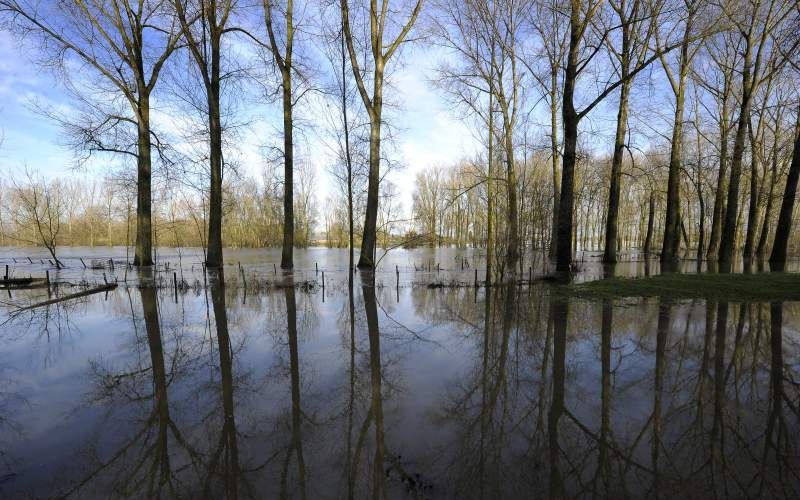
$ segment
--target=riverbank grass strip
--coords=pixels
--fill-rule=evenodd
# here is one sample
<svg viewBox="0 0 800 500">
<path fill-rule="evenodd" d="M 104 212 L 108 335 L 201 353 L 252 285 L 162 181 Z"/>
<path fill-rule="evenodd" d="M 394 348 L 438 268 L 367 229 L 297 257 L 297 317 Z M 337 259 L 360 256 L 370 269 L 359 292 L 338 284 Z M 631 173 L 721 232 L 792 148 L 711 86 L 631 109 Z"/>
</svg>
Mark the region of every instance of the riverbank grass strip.
<svg viewBox="0 0 800 500">
<path fill-rule="evenodd" d="M 791 273 L 770 272 L 749 274 L 681 274 L 673 273 L 643 278 L 610 278 L 568 286 L 571 295 L 586 298 L 657 297 L 678 299 L 687 298 L 700 298 L 735 301 L 800 301 L 800 273 Z"/>
</svg>

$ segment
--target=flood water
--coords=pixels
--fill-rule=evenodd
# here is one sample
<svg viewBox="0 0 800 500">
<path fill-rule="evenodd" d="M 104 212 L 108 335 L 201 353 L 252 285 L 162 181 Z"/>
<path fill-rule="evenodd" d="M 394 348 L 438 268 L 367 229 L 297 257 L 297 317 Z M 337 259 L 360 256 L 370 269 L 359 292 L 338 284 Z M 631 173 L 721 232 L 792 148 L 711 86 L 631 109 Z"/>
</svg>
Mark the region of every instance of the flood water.
<svg viewBox="0 0 800 500">
<path fill-rule="evenodd" d="M 480 253 L 453 249 L 398 251 L 388 254 L 375 276 L 358 273 L 348 282 L 346 251 L 315 249 L 296 252 L 297 271 L 288 275 L 275 268 L 279 251 L 227 251 L 225 272 L 203 274 L 198 250 L 163 250 L 159 267 L 144 274 L 126 267 L 124 249 L 72 249 L 62 258 L 68 269 L 51 271 L 51 279 L 74 283 L 119 281 L 115 290 L 21 312 L 17 308 L 49 298 L 47 289 L 0 291 L 0 498 L 269 498 L 325 499 L 674 498 L 799 498 L 800 489 L 800 304 L 629 299 L 594 301 L 564 297 L 545 283 L 475 289 L 474 268 L 481 268 Z M 9 264 L 14 276 L 42 275 L 46 257 L 16 248 L 0 250 L 0 264 Z M 616 271 L 630 276 L 658 271 L 654 263 L 634 262 L 620 265 Z M 603 270 L 587 257 L 580 279 L 595 279 Z M 531 276 L 546 271 L 546 264 L 530 256 Z M 51 296 L 79 290 L 65 287 L 50 291 Z"/>
</svg>

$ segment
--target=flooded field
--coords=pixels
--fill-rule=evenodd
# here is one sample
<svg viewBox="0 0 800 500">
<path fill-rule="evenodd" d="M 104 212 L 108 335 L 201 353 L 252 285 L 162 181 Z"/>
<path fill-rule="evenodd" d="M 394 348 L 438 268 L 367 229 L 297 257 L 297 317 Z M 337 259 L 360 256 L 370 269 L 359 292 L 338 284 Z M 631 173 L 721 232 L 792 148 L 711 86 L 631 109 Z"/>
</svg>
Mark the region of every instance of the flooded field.
<svg viewBox="0 0 800 500">
<path fill-rule="evenodd" d="M 11 276 L 42 276 L 47 268 L 51 280 L 86 285 L 119 282 L 117 289 L 29 310 L 19 308 L 81 288 L 63 285 L 57 289 L 3 290 L 0 308 L 0 498 L 264 498 L 353 499 L 642 498 L 797 498 L 800 494 L 800 304 L 648 299 L 584 300 L 558 294 L 548 283 L 524 281 L 548 271 L 544 258 L 529 256 L 517 286 L 474 287 L 475 269 L 483 270 L 480 253 L 454 249 L 396 250 L 385 256 L 375 276 L 358 273 L 348 282 L 347 251 L 316 249 L 296 252 L 296 272 L 281 273 L 278 250 L 227 251 L 224 272 L 204 274 L 199 249 L 163 249 L 158 267 L 143 274 L 125 265 L 125 249 L 72 249 L 61 258 L 68 268 L 55 271 L 42 255 L 16 248 L 0 250 L 0 264 L 9 264 Z M 635 276 L 658 272 L 657 264 L 638 261 L 617 265 L 616 274 Z M 578 279 L 597 279 L 604 269 L 587 254 Z"/>
</svg>

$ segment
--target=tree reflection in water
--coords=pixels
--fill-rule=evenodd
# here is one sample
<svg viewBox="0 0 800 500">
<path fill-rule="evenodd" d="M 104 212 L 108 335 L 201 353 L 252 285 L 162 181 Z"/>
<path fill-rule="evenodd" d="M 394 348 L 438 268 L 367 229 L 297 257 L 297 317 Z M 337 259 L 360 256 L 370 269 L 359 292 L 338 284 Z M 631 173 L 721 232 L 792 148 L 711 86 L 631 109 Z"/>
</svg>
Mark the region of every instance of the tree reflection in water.
<svg viewBox="0 0 800 500">
<path fill-rule="evenodd" d="M 800 456 L 794 436 L 798 431 L 800 309 L 796 303 L 761 304 L 639 299 L 588 301 L 569 298 L 549 287 L 496 286 L 488 290 L 383 287 L 365 273 L 330 286 L 324 304 L 318 292 L 293 285 L 250 293 L 245 303 L 220 273 L 210 276 L 208 294 L 186 292 L 176 304 L 170 294 L 150 287 L 117 290 L 106 300 L 89 300 L 69 319 L 73 333 L 60 339 L 87 351 L 90 364 L 61 389 L 80 404 L 58 409 L 20 381 L 14 387 L 31 407 L 44 408 L 75 431 L 50 454 L 51 482 L 33 464 L 48 433 L 27 433 L 26 405 L 9 403 L 0 410 L 14 415 L 18 434 L 0 430 L 12 474 L 0 483 L 0 497 L 59 496 L 74 498 L 459 498 L 743 498 L 796 498 L 800 491 Z M 12 346 L 47 360 L 47 367 L 68 361 L 78 366 L 77 349 L 54 348 L 54 336 L 34 336 L 37 317 L 10 320 L 2 360 L 18 381 L 39 376 L 14 360 Z M 87 330 L 92 313 L 123 326 L 119 331 Z M 92 335 L 103 340 L 93 352 Z"/>
<path fill-rule="evenodd" d="M 222 392 L 222 429 L 217 447 L 211 455 L 204 483 L 203 498 L 219 498 L 238 499 L 240 475 L 238 440 L 235 415 L 233 371 L 233 352 L 229 334 L 225 294 L 224 270 L 220 269 L 218 273 L 216 286 L 211 286 L 211 293 L 216 331 L 219 357 L 220 377 Z M 213 481 L 217 476 L 221 476 L 222 490 L 223 494 L 218 493 L 212 494 L 213 489 Z"/>
</svg>

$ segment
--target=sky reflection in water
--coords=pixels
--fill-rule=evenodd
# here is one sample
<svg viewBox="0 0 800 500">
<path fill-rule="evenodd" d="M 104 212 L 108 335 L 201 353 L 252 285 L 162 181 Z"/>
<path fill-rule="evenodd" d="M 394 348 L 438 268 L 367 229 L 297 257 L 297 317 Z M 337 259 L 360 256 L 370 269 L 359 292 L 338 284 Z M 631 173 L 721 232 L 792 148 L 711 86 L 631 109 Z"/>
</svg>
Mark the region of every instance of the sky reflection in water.
<svg viewBox="0 0 800 500">
<path fill-rule="evenodd" d="M 378 287 L 357 274 L 351 290 L 343 274 L 330 273 L 324 295 L 319 287 L 241 289 L 235 266 L 225 270 L 225 288 L 213 277 L 208 288 L 171 289 L 133 286 L 8 318 L 9 308 L 2 308 L 0 336 L 0 497 L 9 498 L 69 496 L 73 498 L 520 498 L 543 497 L 796 498 L 800 493 L 798 441 L 800 305 L 647 300 L 591 301 L 557 298 L 546 285 L 492 289 L 413 287 L 407 275 L 397 288 L 393 271 L 377 278 Z M 299 282 L 314 271 L 292 277 Z"/>
</svg>

